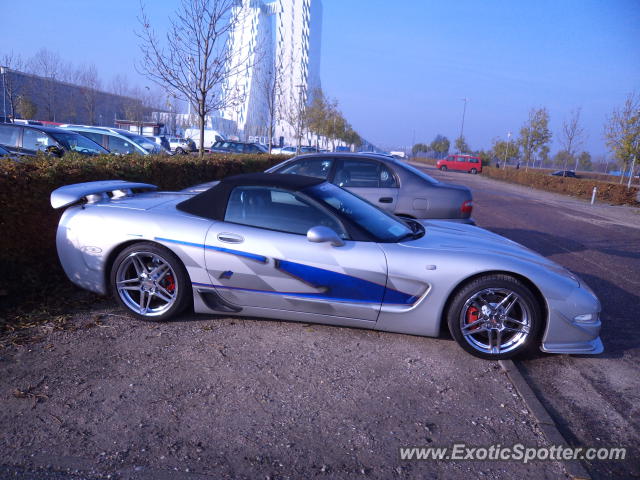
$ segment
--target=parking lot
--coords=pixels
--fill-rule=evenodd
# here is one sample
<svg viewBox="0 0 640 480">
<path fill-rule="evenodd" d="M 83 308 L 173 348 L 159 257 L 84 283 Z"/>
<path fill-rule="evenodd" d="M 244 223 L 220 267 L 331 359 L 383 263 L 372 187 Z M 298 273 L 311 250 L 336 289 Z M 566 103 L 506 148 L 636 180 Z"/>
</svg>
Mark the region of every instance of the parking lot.
<svg viewBox="0 0 640 480">
<path fill-rule="evenodd" d="M 614 207 L 597 203 L 593 207 L 584 201 L 462 173 L 443 173 L 432 167 L 424 167 L 427 172 L 440 180 L 467 185 L 472 189 L 475 203 L 474 217 L 479 225 L 525 245 L 577 273 L 598 295 L 603 307 L 601 336 L 606 351 L 597 357 L 543 355 L 521 363 L 530 383 L 554 418 L 566 439 L 576 445 L 621 445 L 637 446 L 640 442 L 640 365 L 640 333 L 636 327 L 640 281 L 640 209 L 628 207 Z M 614 473 L 620 476 L 640 476 L 638 460 L 621 468 L 619 463 L 603 462 L 586 465 L 593 474 L 605 478 Z"/>
<path fill-rule="evenodd" d="M 526 406 L 498 365 L 466 355 L 451 338 L 433 339 L 353 329 L 262 320 L 184 316 L 172 323 L 156 324 L 134 320 L 108 300 L 88 311 L 78 311 L 62 330 L 44 327 L 42 340 L 27 345 L 7 345 L 0 350 L 1 388 L 4 408 L 0 412 L 2 475 L 20 478 L 226 478 L 527 478 L 564 478 L 563 465 L 551 461 L 528 464 L 488 461 L 436 462 L 400 461 L 399 446 L 449 446 L 460 442 L 475 446 L 547 443 Z M 640 275 L 640 216 L 637 209 L 588 205 L 583 202 L 465 174 L 427 172 L 445 180 L 468 185 L 473 191 L 477 224 L 515 240 L 574 270 L 597 292 L 603 304 L 605 354 L 597 357 L 541 356 L 521 363 L 527 378 L 571 444 L 581 446 L 637 446 L 640 439 L 637 407 L 640 388 L 638 377 L 639 331 L 632 329 Z M 586 465 L 594 478 L 640 475 L 634 451 L 626 462 L 596 462 Z"/>
</svg>

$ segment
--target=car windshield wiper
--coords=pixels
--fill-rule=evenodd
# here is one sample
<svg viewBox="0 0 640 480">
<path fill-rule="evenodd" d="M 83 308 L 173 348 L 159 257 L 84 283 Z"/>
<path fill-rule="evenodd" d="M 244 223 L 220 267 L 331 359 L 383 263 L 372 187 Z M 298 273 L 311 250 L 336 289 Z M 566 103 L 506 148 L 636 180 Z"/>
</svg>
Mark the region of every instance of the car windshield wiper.
<svg viewBox="0 0 640 480">
<path fill-rule="evenodd" d="M 421 238 L 424 234 L 426 230 L 423 225 L 416 221 L 412 219 L 405 218 L 403 219 L 412 231 L 405 234 L 400 237 L 397 241 L 399 242 L 408 238 L 415 239 Z"/>
</svg>

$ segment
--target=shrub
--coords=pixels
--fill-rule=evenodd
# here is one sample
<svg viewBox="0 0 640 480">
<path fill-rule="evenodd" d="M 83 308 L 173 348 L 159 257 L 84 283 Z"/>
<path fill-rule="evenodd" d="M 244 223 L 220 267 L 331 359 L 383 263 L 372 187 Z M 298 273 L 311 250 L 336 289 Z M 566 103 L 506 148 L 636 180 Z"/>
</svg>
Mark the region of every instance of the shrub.
<svg viewBox="0 0 640 480">
<path fill-rule="evenodd" d="M 44 295 L 55 282 L 66 281 L 56 255 L 55 234 L 62 211 L 52 209 L 49 200 L 52 191 L 62 185 L 99 180 L 116 179 L 152 183 L 164 190 L 177 190 L 192 185 L 222 178 L 229 175 L 262 171 L 283 160 L 283 156 L 254 155 L 209 155 L 201 159 L 196 156 L 106 156 L 88 157 L 70 154 L 58 160 L 44 155 L 20 162 L 4 159 L 0 161 L 0 302 L 15 305 L 27 296 L 37 293 Z"/>
<path fill-rule="evenodd" d="M 618 205 L 639 205 L 638 198 L 639 189 L 635 186 L 629 189 L 624 185 L 593 179 L 552 176 L 549 172 L 509 168 L 484 167 L 482 173 L 483 175 L 505 181 L 553 192 L 561 193 L 587 199 L 591 198 L 593 188 L 597 186 L 597 201 Z"/>
</svg>

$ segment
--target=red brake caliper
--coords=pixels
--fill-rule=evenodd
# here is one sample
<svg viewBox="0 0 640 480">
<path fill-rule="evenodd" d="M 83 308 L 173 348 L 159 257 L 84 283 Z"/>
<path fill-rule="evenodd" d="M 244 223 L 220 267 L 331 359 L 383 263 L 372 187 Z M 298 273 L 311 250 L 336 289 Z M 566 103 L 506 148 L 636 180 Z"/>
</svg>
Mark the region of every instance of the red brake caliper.
<svg viewBox="0 0 640 480">
<path fill-rule="evenodd" d="M 169 273 L 165 278 L 165 286 L 166 290 L 172 293 L 174 292 L 175 288 L 175 282 L 173 276 Z"/>
<path fill-rule="evenodd" d="M 466 317 L 466 321 L 469 325 L 470 324 L 478 320 L 479 314 L 479 309 L 473 306 L 471 306 L 467 311 Z M 475 327 L 471 330 L 474 330 L 478 327 Z"/>
</svg>

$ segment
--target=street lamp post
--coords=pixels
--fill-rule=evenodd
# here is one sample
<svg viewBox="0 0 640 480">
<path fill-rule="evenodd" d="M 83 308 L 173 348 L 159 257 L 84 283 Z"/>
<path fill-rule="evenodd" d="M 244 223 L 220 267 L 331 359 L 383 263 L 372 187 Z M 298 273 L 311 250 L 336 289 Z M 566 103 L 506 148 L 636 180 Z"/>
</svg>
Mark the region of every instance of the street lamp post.
<svg viewBox="0 0 640 480">
<path fill-rule="evenodd" d="M 297 145 L 296 154 L 299 155 L 301 148 L 302 134 L 303 98 L 303 90 L 306 85 L 300 84 L 294 87 L 299 89 L 299 102 L 297 116 L 298 123 L 297 140 Z"/>
<path fill-rule="evenodd" d="M 508 151 L 508 149 L 510 145 L 510 138 L 512 133 L 510 132 L 507 133 L 508 139 L 507 144 L 505 150 L 504 159 L 502 167 L 504 168 L 506 167 L 506 163 Z"/>
<path fill-rule="evenodd" d="M 461 126 L 460 138 L 462 139 L 463 137 L 464 124 L 466 111 L 466 107 L 468 100 L 466 97 L 462 99 L 464 103 L 463 108 L 463 112 Z M 462 153 L 461 151 L 458 153 Z"/>
<path fill-rule="evenodd" d="M 0 67 L 0 74 L 2 75 L 3 87 L 3 113 L 4 119 L 3 117 L 3 122 L 7 122 L 6 103 L 6 83 L 5 78 L 6 68 L 4 67 Z"/>
</svg>

